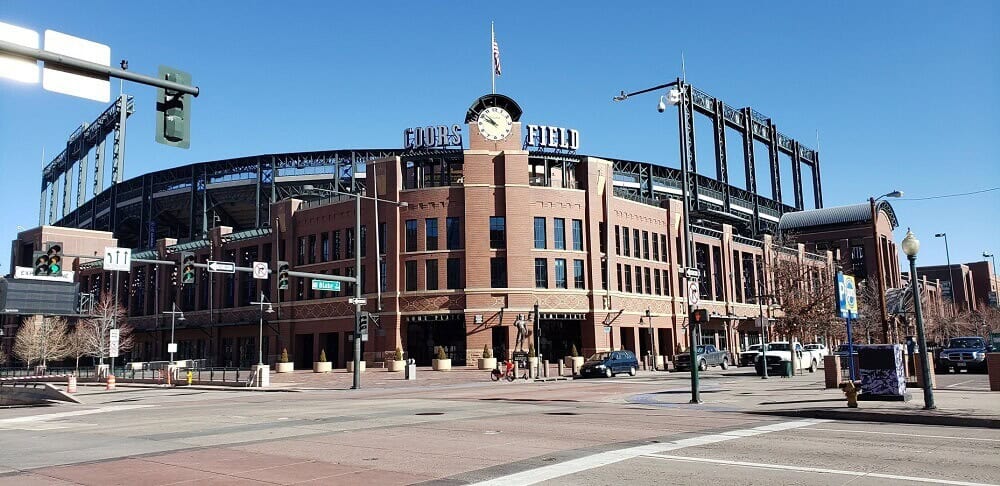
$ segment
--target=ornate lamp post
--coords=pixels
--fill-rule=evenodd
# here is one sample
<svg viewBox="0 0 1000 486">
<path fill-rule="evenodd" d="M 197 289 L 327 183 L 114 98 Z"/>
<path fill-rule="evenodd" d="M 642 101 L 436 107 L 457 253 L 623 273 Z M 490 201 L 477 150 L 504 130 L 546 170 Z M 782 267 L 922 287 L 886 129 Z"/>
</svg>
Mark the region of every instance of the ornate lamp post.
<svg viewBox="0 0 1000 486">
<path fill-rule="evenodd" d="M 920 247 L 920 242 L 909 229 L 901 243 L 902 250 L 906 254 L 909 261 L 914 305 L 918 342 L 918 349 L 921 359 L 921 375 L 923 383 L 924 409 L 931 410 L 936 408 L 930 378 L 930 364 L 927 357 L 927 347 L 921 308 L 919 285 L 916 273 L 915 260 Z"/>
</svg>

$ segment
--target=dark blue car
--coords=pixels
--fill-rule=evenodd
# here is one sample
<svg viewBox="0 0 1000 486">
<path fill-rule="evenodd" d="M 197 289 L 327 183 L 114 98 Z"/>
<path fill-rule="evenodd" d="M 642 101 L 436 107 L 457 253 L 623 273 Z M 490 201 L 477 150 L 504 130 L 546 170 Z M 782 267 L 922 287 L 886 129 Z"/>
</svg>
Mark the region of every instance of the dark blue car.
<svg viewBox="0 0 1000 486">
<path fill-rule="evenodd" d="M 631 376 L 635 376 L 637 370 L 639 365 L 636 357 L 632 351 L 623 350 L 597 353 L 588 358 L 581 368 L 580 373 L 581 377 L 590 377 L 601 376 L 610 378 L 620 373 L 627 373 Z"/>
</svg>

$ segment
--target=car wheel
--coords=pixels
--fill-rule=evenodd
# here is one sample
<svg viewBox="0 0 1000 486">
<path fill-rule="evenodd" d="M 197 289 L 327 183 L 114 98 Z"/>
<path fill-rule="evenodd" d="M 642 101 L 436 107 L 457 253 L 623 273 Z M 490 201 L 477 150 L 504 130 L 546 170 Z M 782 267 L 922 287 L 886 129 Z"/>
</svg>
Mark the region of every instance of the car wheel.
<svg viewBox="0 0 1000 486">
<path fill-rule="evenodd" d="M 706 371 L 708 368 L 707 362 L 703 359 L 699 361 L 699 370 L 702 371 Z"/>
<path fill-rule="evenodd" d="M 629 376 L 636 376 L 636 368 L 634 367 L 630 367 L 629 370 Z"/>
<path fill-rule="evenodd" d="M 814 373 L 817 369 L 817 362 L 814 360 L 813 360 L 809 369 L 809 370 L 810 373 Z"/>
<path fill-rule="evenodd" d="M 729 365 L 728 358 L 724 358 L 724 359 L 720 366 L 722 370 L 724 370 L 728 369 Z"/>
<path fill-rule="evenodd" d="M 614 374 L 610 368 L 607 368 L 605 371 L 605 377 L 607 378 L 611 378 L 615 375 Z"/>
</svg>

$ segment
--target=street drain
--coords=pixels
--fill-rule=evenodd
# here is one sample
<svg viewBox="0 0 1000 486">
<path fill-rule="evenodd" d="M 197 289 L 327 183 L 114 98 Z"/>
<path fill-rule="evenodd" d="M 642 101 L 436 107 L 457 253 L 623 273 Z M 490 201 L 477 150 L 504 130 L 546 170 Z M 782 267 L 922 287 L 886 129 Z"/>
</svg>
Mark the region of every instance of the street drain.
<svg viewBox="0 0 1000 486">
<path fill-rule="evenodd" d="M 574 412 L 547 412 L 544 414 L 548 415 L 567 416 L 572 416 L 579 415 L 578 413 Z"/>
<path fill-rule="evenodd" d="M 421 413 L 417 413 L 414 415 L 423 416 L 431 416 L 442 415 L 445 413 L 441 412 L 419 412 Z"/>
</svg>

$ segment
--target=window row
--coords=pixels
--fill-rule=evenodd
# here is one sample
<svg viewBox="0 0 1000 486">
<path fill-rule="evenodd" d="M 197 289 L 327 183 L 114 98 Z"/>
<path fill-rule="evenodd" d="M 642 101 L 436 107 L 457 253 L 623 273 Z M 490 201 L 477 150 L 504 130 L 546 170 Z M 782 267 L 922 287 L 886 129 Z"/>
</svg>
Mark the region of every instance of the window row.
<svg viewBox="0 0 1000 486">
<path fill-rule="evenodd" d="M 447 289 L 462 289 L 461 277 L 462 273 L 461 258 L 447 258 L 445 263 L 446 267 L 446 280 L 445 284 Z M 424 271 L 424 286 L 423 290 L 439 290 L 440 286 L 439 279 L 439 259 L 428 259 L 423 261 Z M 417 291 L 419 279 L 418 270 L 419 261 L 413 260 L 404 262 L 405 291 Z"/>
<path fill-rule="evenodd" d="M 668 248 L 666 235 L 648 231 L 615 225 L 615 243 L 616 255 L 641 259 L 668 262 Z"/>
<path fill-rule="evenodd" d="M 658 269 L 636 265 L 617 264 L 617 278 L 619 290 L 624 292 L 654 295 L 672 295 L 671 286 L 670 271 L 665 269 Z"/>
<path fill-rule="evenodd" d="M 435 251 L 440 249 L 439 236 L 439 218 L 426 218 L 424 221 L 424 251 Z M 460 219 L 457 217 L 445 217 L 446 235 L 445 248 L 449 250 L 454 250 L 461 249 L 461 234 Z M 418 228 L 419 222 L 415 219 L 405 220 L 404 251 L 409 252 L 414 252 L 418 251 Z"/>
<path fill-rule="evenodd" d="M 355 229 L 350 227 L 345 229 L 319 233 L 317 239 L 317 234 L 299 237 L 297 241 L 298 247 L 296 265 L 313 264 L 319 262 L 326 262 L 344 259 L 350 259 L 355 257 Z M 367 251 L 367 225 L 360 225 L 360 256 L 365 258 Z M 386 223 L 382 221 L 379 225 L 379 253 L 385 254 L 386 244 Z"/>
<path fill-rule="evenodd" d="M 548 258 L 536 258 L 534 266 L 535 276 L 535 288 L 549 288 Z M 562 289 L 568 289 L 567 270 L 567 259 L 556 258 L 554 264 L 555 288 Z M 573 265 L 573 288 L 580 289 L 585 289 L 584 260 L 577 259 L 572 261 Z"/>
<path fill-rule="evenodd" d="M 534 217 L 534 249 L 548 249 L 547 232 L 547 218 L 543 217 Z M 553 218 L 553 248 L 557 250 L 566 250 L 566 220 L 563 218 Z M 583 221 L 575 218 L 571 221 L 571 240 L 572 245 L 571 249 L 575 251 L 583 251 Z"/>
</svg>

